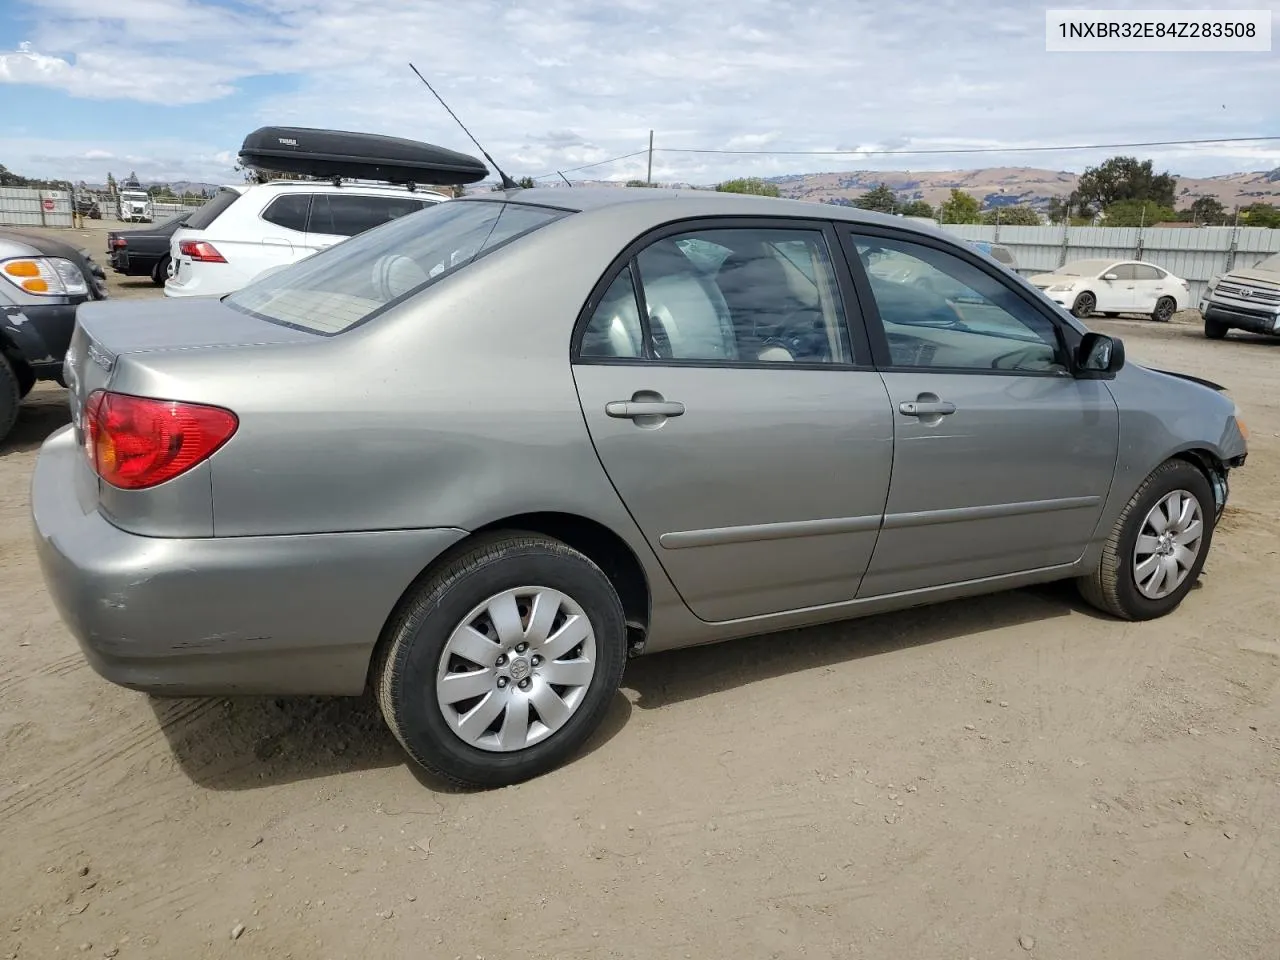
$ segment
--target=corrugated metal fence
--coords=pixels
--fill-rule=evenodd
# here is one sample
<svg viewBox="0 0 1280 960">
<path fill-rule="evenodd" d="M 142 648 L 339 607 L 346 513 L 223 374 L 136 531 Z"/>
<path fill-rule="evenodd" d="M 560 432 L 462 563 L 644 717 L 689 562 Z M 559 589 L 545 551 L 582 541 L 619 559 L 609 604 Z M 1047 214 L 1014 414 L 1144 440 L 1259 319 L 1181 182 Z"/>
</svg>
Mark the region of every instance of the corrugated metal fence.
<svg viewBox="0 0 1280 960">
<path fill-rule="evenodd" d="M 72 227 L 71 193 L 65 191 L 41 190 L 26 188 L 0 187 L 0 225 L 17 226 L 29 226 Z"/>
<path fill-rule="evenodd" d="M 1263 228 L 1204 227 L 1198 228 L 1045 227 L 944 224 L 942 229 L 964 239 L 996 242 L 1008 248 L 1016 259 L 1018 272 L 1024 275 L 1049 272 L 1068 261 L 1094 258 L 1141 259 L 1159 266 L 1190 282 L 1194 306 L 1209 279 L 1236 267 L 1250 267 L 1271 254 L 1280 252 L 1280 230 Z"/>
<path fill-rule="evenodd" d="M 72 227 L 72 198 L 70 192 L 7 187 L 0 189 L 0 226 L 27 226 Z M 152 200 L 153 222 L 158 223 L 180 213 L 191 210 L 202 204 L 204 200 L 190 200 L 186 202 L 175 200 Z M 106 194 L 91 193 L 86 195 L 97 202 L 105 219 L 116 220 L 118 209 Z"/>
</svg>

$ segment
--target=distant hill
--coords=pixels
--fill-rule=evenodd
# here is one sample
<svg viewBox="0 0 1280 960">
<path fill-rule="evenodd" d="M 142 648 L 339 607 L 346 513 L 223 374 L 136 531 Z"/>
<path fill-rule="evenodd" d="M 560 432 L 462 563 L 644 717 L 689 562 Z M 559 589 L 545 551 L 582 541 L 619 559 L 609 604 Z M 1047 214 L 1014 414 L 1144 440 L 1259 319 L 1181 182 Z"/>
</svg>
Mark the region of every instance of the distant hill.
<svg viewBox="0 0 1280 960">
<path fill-rule="evenodd" d="M 851 201 L 884 182 L 904 199 L 922 199 L 935 206 L 947 199 L 952 188 L 960 189 L 976 197 L 985 207 L 1022 203 L 1043 209 L 1053 197 L 1064 197 L 1074 189 L 1080 177 L 1076 173 L 1025 167 L 1000 167 L 983 169 L 921 172 L 903 171 L 859 171 L 804 174 L 771 178 L 784 197 L 817 201 Z M 1267 172 L 1236 173 L 1207 178 L 1178 178 L 1178 207 L 1188 206 L 1199 196 L 1215 197 L 1229 209 L 1258 202 L 1280 203 L 1280 168 Z"/>
</svg>

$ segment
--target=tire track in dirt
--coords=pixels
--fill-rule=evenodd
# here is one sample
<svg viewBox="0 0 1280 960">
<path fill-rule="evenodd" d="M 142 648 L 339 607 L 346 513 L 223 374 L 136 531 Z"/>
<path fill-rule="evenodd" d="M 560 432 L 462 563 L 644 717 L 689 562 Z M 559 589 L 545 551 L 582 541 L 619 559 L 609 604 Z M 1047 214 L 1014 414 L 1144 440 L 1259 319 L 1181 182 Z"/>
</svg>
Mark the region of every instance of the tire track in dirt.
<svg viewBox="0 0 1280 960">
<path fill-rule="evenodd" d="M 58 767 L 30 781 L 26 787 L 0 800 L 0 825 L 74 793 L 80 786 L 109 770 L 121 768 L 127 773 L 128 765 L 143 757 L 168 751 L 165 730 L 179 730 L 197 723 L 218 706 L 218 700 L 200 700 L 186 703 L 168 715 L 162 724 L 152 718 L 144 719 L 121 729 L 115 728 L 99 742 L 85 746 Z"/>
</svg>

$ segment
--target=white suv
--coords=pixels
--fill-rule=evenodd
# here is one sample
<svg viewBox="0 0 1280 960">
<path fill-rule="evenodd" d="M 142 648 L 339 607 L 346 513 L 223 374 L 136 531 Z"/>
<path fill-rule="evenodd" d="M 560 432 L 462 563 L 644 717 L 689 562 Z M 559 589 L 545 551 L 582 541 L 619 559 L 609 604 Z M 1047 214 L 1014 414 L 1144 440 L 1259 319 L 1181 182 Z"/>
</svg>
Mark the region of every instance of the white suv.
<svg viewBox="0 0 1280 960">
<path fill-rule="evenodd" d="M 194 213 L 183 227 L 175 231 L 171 240 L 170 271 L 164 290 L 166 297 L 223 295 L 239 289 L 265 270 L 293 263 L 321 249 L 380 224 L 449 199 L 444 194 L 385 185 L 284 180 L 257 185 L 225 186 Z"/>
</svg>

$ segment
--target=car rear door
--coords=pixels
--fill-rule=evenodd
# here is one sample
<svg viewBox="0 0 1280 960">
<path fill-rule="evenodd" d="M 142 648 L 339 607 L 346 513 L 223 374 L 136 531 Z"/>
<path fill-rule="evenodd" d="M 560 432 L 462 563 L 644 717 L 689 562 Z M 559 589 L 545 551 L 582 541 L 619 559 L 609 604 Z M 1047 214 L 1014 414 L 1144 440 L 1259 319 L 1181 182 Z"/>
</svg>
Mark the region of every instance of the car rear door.
<svg viewBox="0 0 1280 960">
<path fill-rule="evenodd" d="M 1132 268 L 1134 273 L 1134 299 L 1133 308 L 1136 312 L 1150 313 L 1154 310 L 1156 302 L 1163 296 L 1172 296 L 1177 300 L 1176 293 L 1165 272 L 1147 264 L 1133 264 Z"/>
<path fill-rule="evenodd" d="M 723 621 L 854 599 L 876 543 L 892 464 L 892 420 L 884 384 L 873 368 L 847 275 L 835 269 L 835 231 L 819 222 L 710 219 L 667 227 L 635 243 L 601 280 L 578 321 L 572 366 L 587 426 L 604 469 L 685 602 L 701 619 Z"/>
<path fill-rule="evenodd" d="M 870 597 L 1063 566 L 1079 559 L 1092 535 L 1110 487 L 1118 449 L 1118 410 L 1104 382 L 1073 378 L 1055 314 L 981 257 L 942 240 L 862 226 L 842 230 L 873 352 L 892 402 L 895 442 L 893 473 L 882 530 L 859 596 Z M 912 259 L 919 283 L 895 284 L 862 267 L 880 256 Z M 968 291 L 962 296 L 941 296 L 935 291 L 959 286 Z"/>
<path fill-rule="evenodd" d="M 318 194 L 312 206 L 305 244 L 307 254 L 327 247 L 393 219 L 422 210 L 428 202 L 409 195 L 395 196 L 362 194 L 343 187 L 340 192 Z"/>
</svg>

